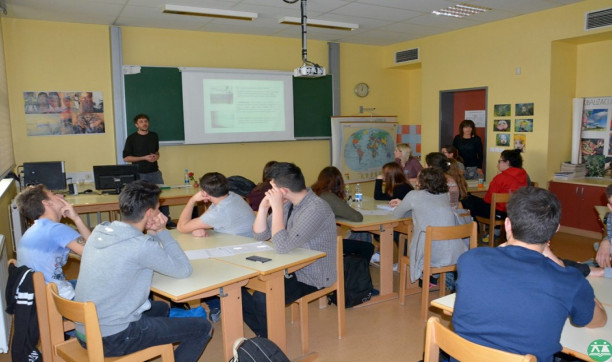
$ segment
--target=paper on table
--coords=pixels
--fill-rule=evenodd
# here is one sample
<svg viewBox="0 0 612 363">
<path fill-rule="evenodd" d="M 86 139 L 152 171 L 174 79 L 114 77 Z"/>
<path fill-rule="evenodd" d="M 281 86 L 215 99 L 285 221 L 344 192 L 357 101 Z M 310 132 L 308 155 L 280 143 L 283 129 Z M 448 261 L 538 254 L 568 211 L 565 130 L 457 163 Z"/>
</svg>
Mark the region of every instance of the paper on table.
<svg viewBox="0 0 612 363">
<path fill-rule="evenodd" d="M 246 253 L 250 253 L 268 250 L 272 249 L 271 247 L 263 242 L 253 242 L 244 244 L 231 246 L 207 249 L 189 250 L 184 252 L 190 260 L 205 259 L 219 257 L 223 257 L 230 256 L 238 254 Z"/>
<path fill-rule="evenodd" d="M 377 209 L 375 210 L 358 210 L 364 215 L 386 215 L 390 214 L 390 210 Z"/>
</svg>

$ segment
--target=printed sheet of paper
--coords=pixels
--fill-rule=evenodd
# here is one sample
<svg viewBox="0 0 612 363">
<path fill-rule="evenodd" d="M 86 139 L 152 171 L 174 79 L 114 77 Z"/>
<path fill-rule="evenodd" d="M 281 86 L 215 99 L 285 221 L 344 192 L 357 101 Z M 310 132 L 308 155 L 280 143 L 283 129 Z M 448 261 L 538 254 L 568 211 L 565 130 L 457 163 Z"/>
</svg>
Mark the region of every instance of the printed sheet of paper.
<svg viewBox="0 0 612 363">
<path fill-rule="evenodd" d="M 206 249 L 190 250 L 184 252 L 190 260 L 205 259 L 219 257 L 223 257 L 230 256 L 238 254 L 247 253 L 253 253 L 261 251 L 271 250 L 273 248 L 264 242 L 253 242 L 249 243 L 238 245 L 223 247 L 219 247 L 210 249 Z"/>
</svg>

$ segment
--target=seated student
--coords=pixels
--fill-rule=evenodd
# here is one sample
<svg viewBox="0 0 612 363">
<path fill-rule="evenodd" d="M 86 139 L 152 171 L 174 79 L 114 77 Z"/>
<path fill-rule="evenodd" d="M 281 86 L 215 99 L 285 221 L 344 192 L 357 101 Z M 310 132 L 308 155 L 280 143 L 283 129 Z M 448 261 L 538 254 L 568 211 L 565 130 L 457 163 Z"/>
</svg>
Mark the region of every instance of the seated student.
<svg viewBox="0 0 612 363">
<path fill-rule="evenodd" d="M 444 174 L 447 180 L 447 184 L 449 188 L 449 196 L 451 205 L 453 208 L 457 208 L 460 200 L 465 198 L 467 195 L 467 183 L 462 175 L 457 168 L 451 169 L 451 161 L 443 153 L 433 152 L 426 155 L 426 162 L 428 166 L 440 169 Z M 457 163 L 453 160 L 455 164 Z"/>
<path fill-rule="evenodd" d="M 486 346 L 514 353 L 535 355 L 539 361 L 552 361 L 553 355 L 562 349 L 559 340 L 568 315 L 575 326 L 600 327 L 606 324 L 607 317 L 602 305 L 594 296 L 592 287 L 577 269 L 564 267 L 559 260 L 549 258 L 552 252 L 546 251 L 548 243 L 559 227 L 561 208 L 559 200 L 550 191 L 532 187 L 525 187 L 515 191 L 507 204 L 508 216 L 504 222 L 508 241 L 503 247 L 471 249 L 458 259 L 458 278 L 456 286 L 457 293 L 452 322 L 456 333 L 468 340 Z"/>
<path fill-rule="evenodd" d="M 395 151 L 394 150 L 395 161 L 402 168 L 405 175 L 407 179 L 413 179 L 417 177 L 419 173 L 423 168 L 418 159 L 418 158 L 413 156 L 412 154 L 410 145 L 405 143 L 397 144 Z"/>
<path fill-rule="evenodd" d="M 350 221 L 361 222 L 364 216 L 358 211 L 349 206 L 346 201 L 345 186 L 341 172 L 335 166 L 327 166 L 319 174 L 317 181 L 311 187 L 313 192 L 328 203 L 332 210 L 336 218 L 342 218 Z M 343 250 L 344 254 L 356 254 L 368 260 L 369 261 L 374 253 L 374 245 L 370 243 L 351 239 L 343 239 Z"/>
<path fill-rule="evenodd" d="M 457 166 L 460 171 L 460 172 L 463 176 L 465 173 L 465 167 L 462 159 L 457 148 L 455 146 L 451 145 L 446 145 L 442 147 L 440 152 L 444 154 L 447 158 L 454 160 L 457 162 Z"/>
<path fill-rule="evenodd" d="M 139 180 L 126 185 L 119 196 L 119 207 L 123 221 L 103 222 L 94 229 L 83 253 L 75 299 L 77 301 L 93 301 L 96 306 L 104 348 L 104 355 L 109 357 L 128 354 L 151 346 L 170 343 L 179 343 L 174 353 L 176 361 L 197 361 L 211 337 L 212 326 L 205 318 L 168 318 L 169 307 L 162 301 L 152 301 L 148 299 L 153 273 L 157 272 L 176 278 L 185 278 L 193 272 L 188 259 L 177 242 L 166 229 L 167 217 L 158 211 L 160 188 L 143 180 Z M 81 345 L 86 346 L 84 326 L 76 324 L 77 336 Z"/>
<path fill-rule="evenodd" d="M 402 200 L 396 199 L 390 201 L 389 205 L 395 208 L 393 212 L 394 218 L 406 218 L 412 212 L 414 227 L 409 253 L 410 259 L 410 274 L 412 283 L 418 280 L 423 276 L 425 233 L 427 226 L 455 226 L 455 215 L 450 203 L 447 179 L 442 171 L 438 168 L 429 167 L 421 170 L 418 179 L 419 189 L 409 192 Z M 455 264 L 459 256 L 469 248 L 462 240 L 458 239 L 433 244 L 432 248 L 431 265 L 437 267 Z"/>
<path fill-rule="evenodd" d="M 382 174 L 379 174 L 375 182 L 374 195 L 374 200 L 383 200 L 402 199 L 407 193 L 413 189 L 406 177 L 401 167 L 396 162 L 391 162 L 384 165 L 382 169 Z M 383 181 L 385 184 L 385 189 L 383 193 L 382 187 Z"/>
<path fill-rule="evenodd" d="M 191 232 L 194 236 L 203 237 L 207 235 L 205 230 L 214 228 L 218 232 L 244 236 L 249 237 L 253 237 L 252 226 L 255 217 L 253 212 L 249 205 L 238 195 L 229 191 L 229 184 L 225 176 L 216 172 L 205 173 L 200 179 L 199 185 L 202 190 L 197 193 L 190 198 L 180 215 L 177 228 L 180 232 L 185 233 Z M 198 201 L 211 202 L 213 203 L 204 214 L 197 218 L 192 218 L 192 212 L 195 205 Z"/>
<path fill-rule="evenodd" d="M 74 286 L 64 278 L 62 267 L 66 264 L 70 250 L 81 256 L 83 252 L 83 245 L 90 234 L 90 230 L 84 223 L 71 205 L 65 201 L 62 195 L 56 194 L 46 189 L 44 185 L 40 184 L 28 187 L 17 195 L 16 202 L 21 214 L 34 221 L 33 225 L 26 230 L 17 247 L 17 266 L 27 266 L 36 271 L 42 272 L 47 283 L 53 282 L 57 285 L 60 296 L 71 300 L 74 296 Z M 78 231 L 59 222 L 62 217 L 70 218 L 74 223 Z"/>
<path fill-rule="evenodd" d="M 275 161 L 270 161 L 265 164 L 263 171 L 262 181 L 258 184 L 251 191 L 247 196 L 247 200 L 253 211 L 257 211 L 259 207 L 260 202 L 265 196 L 265 192 L 271 188 L 269 181 L 270 181 L 269 173 L 271 166 L 277 162 Z"/>
<path fill-rule="evenodd" d="M 493 193 L 510 193 L 520 188 L 528 185 L 528 177 L 526 172 L 522 167 L 523 162 L 520 150 L 504 150 L 501 154 L 497 167 L 500 173 L 494 177 L 490 184 L 484 199 L 469 195 L 463 202 L 464 208 L 469 209 L 473 217 L 479 216 L 487 218 L 490 216 L 490 204 Z M 506 207 L 505 203 L 500 203 L 496 205 L 497 216 L 500 219 L 505 218 L 506 212 Z"/>
<path fill-rule="evenodd" d="M 272 166 L 270 173 L 272 187 L 261 202 L 253 227 L 254 235 L 257 240 L 271 240 L 276 253 L 287 253 L 296 248 L 305 248 L 325 252 L 326 256 L 301 269 L 285 277 L 285 303 L 288 304 L 308 294 L 333 284 L 336 280 L 336 227 L 334 215 L 328 204 L 306 187 L 304 177 L 299 167 L 292 163 L 280 162 Z M 268 336 L 265 294 L 256 291 L 252 296 L 246 289 L 242 289 L 244 321 L 256 335 L 264 337 Z M 268 216 L 268 209 L 272 209 L 272 213 Z"/>
<path fill-rule="evenodd" d="M 597 251 L 596 260 L 599 266 L 605 269 L 604 274 L 606 278 L 612 278 L 612 270 L 610 262 L 612 258 L 611 248 L 612 232 L 612 184 L 606 187 L 606 197 L 608 202 L 607 206 L 611 213 L 608 213 L 606 220 L 606 237 L 599 244 Z"/>
</svg>

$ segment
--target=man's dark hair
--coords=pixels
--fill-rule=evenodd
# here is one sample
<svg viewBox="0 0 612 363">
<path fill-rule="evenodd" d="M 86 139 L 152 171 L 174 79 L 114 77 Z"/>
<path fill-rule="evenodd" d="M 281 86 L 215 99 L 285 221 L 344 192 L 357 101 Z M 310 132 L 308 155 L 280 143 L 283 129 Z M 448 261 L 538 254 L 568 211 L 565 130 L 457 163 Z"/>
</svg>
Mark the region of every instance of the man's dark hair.
<svg viewBox="0 0 612 363">
<path fill-rule="evenodd" d="M 522 168 L 523 160 L 521 155 L 521 151 L 518 149 L 514 149 L 512 150 L 506 150 L 502 151 L 500 158 L 504 161 L 508 161 L 509 162 L 511 167 Z"/>
<path fill-rule="evenodd" d="M 419 188 L 421 190 L 425 190 L 434 195 L 440 194 L 447 193 L 449 190 L 446 178 L 443 171 L 441 169 L 434 167 L 430 167 L 421 170 L 418 176 Z"/>
<path fill-rule="evenodd" d="M 557 197 L 549 191 L 544 189 L 528 186 L 530 187 L 523 187 L 514 192 L 507 203 L 507 215 L 511 222 L 512 232 L 514 238 L 520 241 L 531 244 L 543 244 L 548 242 L 556 232 L 560 223 L 561 211 L 561 204 Z"/>
<path fill-rule="evenodd" d="M 134 122 L 135 124 L 138 120 L 143 118 L 147 120 L 148 121 L 150 121 L 149 117 L 145 114 L 139 114 L 134 117 Z"/>
<path fill-rule="evenodd" d="M 155 209 L 159 201 L 159 197 L 161 190 L 157 185 L 141 180 L 131 182 L 124 187 L 119 196 L 119 205 L 121 216 L 124 221 L 135 222 L 142 220 L 147 210 L 151 208 Z"/>
<path fill-rule="evenodd" d="M 288 189 L 293 192 L 298 192 L 303 191 L 306 187 L 305 180 L 300 168 L 293 163 L 283 162 L 278 162 L 271 167 L 270 172 L 270 178 L 273 179 L 277 187 L 284 187 Z"/>
<path fill-rule="evenodd" d="M 208 194 L 213 197 L 219 197 L 227 195 L 229 192 L 230 187 L 227 179 L 224 175 L 217 172 L 210 172 L 203 175 L 199 180 L 200 188 Z"/>
<path fill-rule="evenodd" d="M 606 198 L 609 200 L 612 196 L 612 184 L 611 184 L 606 187 Z"/>
<path fill-rule="evenodd" d="M 44 200 L 48 200 L 48 195 L 46 194 L 46 190 L 43 184 L 40 184 L 32 186 L 28 186 L 16 196 L 16 203 L 21 214 L 32 220 L 36 220 L 45 212 L 45 208 L 42 202 Z"/>
</svg>

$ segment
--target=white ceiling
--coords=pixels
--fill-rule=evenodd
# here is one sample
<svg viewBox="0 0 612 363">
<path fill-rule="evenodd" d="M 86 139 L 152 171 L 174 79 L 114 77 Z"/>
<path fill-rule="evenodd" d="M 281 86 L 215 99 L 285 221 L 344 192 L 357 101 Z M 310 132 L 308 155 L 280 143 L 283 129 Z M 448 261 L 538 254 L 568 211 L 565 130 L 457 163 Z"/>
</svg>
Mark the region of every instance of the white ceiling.
<svg viewBox="0 0 612 363">
<path fill-rule="evenodd" d="M 277 20 L 284 16 L 300 17 L 300 0 L 292 4 L 279 0 L 6 0 L 8 17 L 67 22 L 178 29 L 198 31 L 232 33 L 301 38 L 300 26 L 279 24 Z M 386 45 L 446 32 L 578 2 L 583 0 L 307 0 L 307 17 L 315 19 L 359 24 L 359 29 L 352 31 L 333 30 L 308 27 L 307 39 L 374 45 Z M 169 4 L 253 12 L 258 13 L 258 18 L 252 21 L 235 20 L 162 13 L 162 6 Z M 432 15 L 432 11 L 450 6 L 459 3 L 489 7 L 491 11 L 461 19 Z"/>
</svg>

